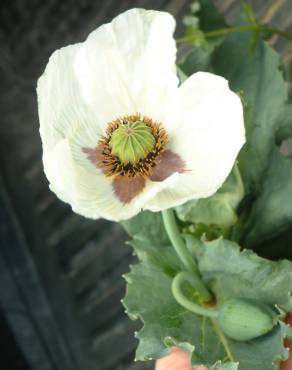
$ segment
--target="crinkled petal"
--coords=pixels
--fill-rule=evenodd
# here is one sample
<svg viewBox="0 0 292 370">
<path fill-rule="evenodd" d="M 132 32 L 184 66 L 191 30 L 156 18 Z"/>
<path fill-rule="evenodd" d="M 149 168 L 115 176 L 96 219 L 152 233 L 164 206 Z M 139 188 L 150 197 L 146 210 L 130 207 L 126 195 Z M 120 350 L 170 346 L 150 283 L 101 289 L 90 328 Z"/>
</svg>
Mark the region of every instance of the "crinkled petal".
<svg viewBox="0 0 292 370">
<path fill-rule="evenodd" d="M 80 49 L 80 44 L 66 47 L 56 51 L 51 57 L 43 75 L 39 78 L 37 90 L 40 125 L 40 132 L 42 139 L 44 152 L 53 150 L 57 143 L 65 137 L 72 135 L 77 128 L 90 132 L 91 138 L 95 139 L 103 132 L 97 123 L 97 118 L 94 111 L 85 101 L 80 92 L 79 82 L 76 78 L 73 66 L 74 60 Z"/>
<path fill-rule="evenodd" d="M 44 73 L 39 80 L 37 89 L 39 106 L 40 130 L 43 143 L 43 156 L 44 168 L 52 189 L 61 199 L 70 204 L 76 212 L 91 218 L 103 217 L 112 220 L 128 218 L 138 213 L 147 201 L 174 179 L 174 176 L 162 183 L 154 183 L 150 181 L 131 183 L 126 193 L 121 187 L 123 182 L 105 176 L 95 163 L 95 149 L 100 138 L 105 132 L 108 122 L 121 116 L 138 112 L 158 119 L 163 116 L 167 99 L 175 92 L 178 84 L 175 67 L 176 46 L 173 37 L 175 22 L 172 16 L 167 13 L 134 9 L 120 15 L 110 23 L 102 26 L 92 33 L 84 43 L 60 49 L 52 55 Z"/>
<path fill-rule="evenodd" d="M 238 153 L 245 141 L 245 134 L 242 104 L 239 97 L 229 89 L 228 83 L 224 78 L 208 73 L 199 72 L 187 79 L 178 89 L 175 108 L 172 106 L 169 112 L 170 118 L 165 122 L 173 124 L 173 114 L 178 119 L 176 129 L 171 135 L 169 149 L 178 154 L 185 163 L 186 171 L 178 175 L 177 182 L 159 193 L 151 200 L 147 204 L 144 208 L 156 211 L 181 204 L 190 199 L 208 197 L 217 191 L 231 171 Z"/>
<path fill-rule="evenodd" d="M 159 183 L 146 182 L 146 186 L 142 190 L 130 203 L 125 203 L 116 196 L 113 181 L 114 177 L 106 177 L 97 171 L 95 173 L 80 165 L 74 160 L 70 144 L 66 138 L 59 141 L 54 150 L 49 153 L 45 153 L 43 158 L 46 175 L 50 183 L 51 190 L 63 201 L 70 204 L 75 212 L 92 219 L 103 218 L 110 220 L 116 221 L 129 218 L 137 214 L 142 209 L 144 204 L 158 192 L 175 180 L 175 176 L 169 177 L 167 181 Z"/>
<path fill-rule="evenodd" d="M 131 9 L 115 18 L 111 23 L 103 25 L 89 35 L 77 56 L 74 67 L 79 80 L 83 96 L 90 106 L 94 107 L 100 122 L 108 122 L 120 116 L 137 113 L 148 115 L 153 119 L 164 120 L 164 107 L 169 98 L 175 91 L 178 84 L 175 63 L 176 48 L 173 36 L 175 25 L 175 20 L 169 13 L 139 9 Z"/>
</svg>

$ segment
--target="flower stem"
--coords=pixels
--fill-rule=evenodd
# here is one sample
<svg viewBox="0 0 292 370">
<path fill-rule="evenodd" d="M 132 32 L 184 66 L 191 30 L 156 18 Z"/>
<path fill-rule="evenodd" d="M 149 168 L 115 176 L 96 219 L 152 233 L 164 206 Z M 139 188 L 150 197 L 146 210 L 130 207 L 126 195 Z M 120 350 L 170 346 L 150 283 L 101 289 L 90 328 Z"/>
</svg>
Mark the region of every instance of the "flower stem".
<svg viewBox="0 0 292 370">
<path fill-rule="evenodd" d="M 198 269 L 196 264 L 192 256 L 187 248 L 183 239 L 181 235 L 175 219 L 174 211 L 171 208 L 166 210 L 162 211 L 162 216 L 165 228 L 170 240 L 180 259 L 187 270 L 192 272 L 198 275 Z"/>
<path fill-rule="evenodd" d="M 290 41 L 292 41 L 292 35 L 284 31 L 279 30 L 279 29 L 263 25 L 257 24 L 259 25 L 250 25 L 234 27 L 231 27 L 219 29 L 213 31 L 205 32 L 204 35 L 206 38 L 210 38 L 219 36 L 223 36 L 229 34 L 241 32 L 253 31 L 262 32 L 269 32 L 280 36 L 289 40 Z M 195 40 L 195 36 L 191 35 L 180 38 L 176 41 L 181 42 L 191 42 Z"/>
<path fill-rule="evenodd" d="M 220 29 L 213 31 L 206 32 L 205 35 L 208 38 L 224 35 L 232 33 L 243 32 L 248 31 L 269 32 L 283 37 L 291 41 L 292 41 L 292 35 L 284 31 L 279 30 L 275 28 L 262 25 L 257 24 L 259 25 L 251 25 L 235 27 L 226 28 Z"/>
<path fill-rule="evenodd" d="M 213 327 L 219 338 L 223 346 L 229 360 L 233 362 L 235 362 L 235 360 L 230 349 L 228 341 L 226 337 L 222 331 L 216 319 L 213 318 L 209 319 L 211 320 Z"/>
<path fill-rule="evenodd" d="M 234 169 L 234 175 L 236 179 L 236 181 L 238 185 L 238 193 L 243 197 L 245 193 L 245 189 L 244 185 L 239 168 L 237 162 L 235 162 Z"/>
<path fill-rule="evenodd" d="M 175 277 L 172 282 L 172 286 L 171 287 L 173 296 L 180 305 L 184 307 L 188 310 L 197 314 L 209 317 L 217 317 L 218 313 L 217 309 L 209 308 L 205 307 L 197 304 L 189 300 L 184 294 L 181 289 L 182 283 L 186 281 L 190 283 L 196 290 L 205 301 L 212 299 L 210 294 L 197 276 L 193 275 L 188 272 L 179 272 Z"/>
<path fill-rule="evenodd" d="M 187 270 L 189 272 L 182 272 L 177 275 L 173 280 L 173 291 L 177 296 L 177 300 L 184 297 L 182 293 L 180 294 L 179 284 L 180 284 L 182 278 L 183 278 L 191 283 L 199 294 L 202 301 L 206 302 L 210 301 L 212 297 L 210 293 L 201 280 L 198 268 L 196 263 L 193 257 L 187 248 L 178 228 L 175 217 L 173 209 L 169 209 L 162 211 L 162 216 L 165 228 L 171 242 L 178 256 Z"/>
</svg>

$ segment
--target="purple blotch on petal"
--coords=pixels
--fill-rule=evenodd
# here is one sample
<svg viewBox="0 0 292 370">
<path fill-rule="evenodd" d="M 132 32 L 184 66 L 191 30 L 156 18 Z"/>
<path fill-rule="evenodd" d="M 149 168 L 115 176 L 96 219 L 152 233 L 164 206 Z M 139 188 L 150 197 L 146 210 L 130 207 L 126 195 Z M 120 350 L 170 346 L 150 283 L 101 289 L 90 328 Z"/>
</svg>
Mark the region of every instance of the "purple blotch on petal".
<svg viewBox="0 0 292 370">
<path fill-rule="evenodd" d="M 82 148 L 82 152 L 86 154 L 88 159 L 95 165 L 97 166 L 97 150 L 96 148 L 92 148 L 84 147 L 86 148 Z"/>
<path fill-rule="evenodd" d="M 115 194 L 122 203 L 127 204 L 131 202 L 136 196 L 142 192 L 145 186 L 146 180 L 141 176 L 132 177 L 124 176 L 116 176 L 113 181 L 113 186 L 114 192 Z"/>
<path fill-rule="evenodd" d="M 102 168 L 101 164 L 102 160 L 102 147 L 100 146 L 98 146 L 94 148 L 84 147 L 82 148 L 82 152 L 86 154 L 87 155 L 87 159 L 97 168 Z"/>
<path fill-rule="evenodd" d="M 163 181 L 169 177 L 175 172 L 182 173 L 186 172 L 185 165 L 185 161 L 181 159 L 179 155 L 169 150 L 164 150 L 166 151 L 162 152 L 158 160 L 158 162 L 150 178 L 151 181 L 159 182 Z"/>
</svg>

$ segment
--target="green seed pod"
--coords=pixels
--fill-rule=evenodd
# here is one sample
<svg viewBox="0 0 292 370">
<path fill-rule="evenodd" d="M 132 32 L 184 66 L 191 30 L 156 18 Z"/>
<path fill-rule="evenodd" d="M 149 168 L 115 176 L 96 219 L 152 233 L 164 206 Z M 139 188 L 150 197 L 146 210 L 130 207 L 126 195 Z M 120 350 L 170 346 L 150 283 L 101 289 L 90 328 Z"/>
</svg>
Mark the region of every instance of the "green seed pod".
<svg viewBox="0 0 292 370">
<path fill-rule="evenodd" d="M 254 301 L 246 299 L 230 299 L 221 306 L 218 311 L 218 322 L 224 334 L 232 339 L 239 341 L 246 341 L 254 339 L 268 333 L 278 322 L 278 315 L 272 308 L 264 304 Z"/>
<path fill-rule="evenodd" d="M 117 156 L 123 164 L 129 163 L 136 164 L 139 160 L 143 158 L 154 148 L 155 144 L 155 137 L 153 136 L 151 128 L 141 121 L 132 122 L 128 121 L 124 121 L 111 135 L 110 146 L 112 154 Z"/>
</svg>

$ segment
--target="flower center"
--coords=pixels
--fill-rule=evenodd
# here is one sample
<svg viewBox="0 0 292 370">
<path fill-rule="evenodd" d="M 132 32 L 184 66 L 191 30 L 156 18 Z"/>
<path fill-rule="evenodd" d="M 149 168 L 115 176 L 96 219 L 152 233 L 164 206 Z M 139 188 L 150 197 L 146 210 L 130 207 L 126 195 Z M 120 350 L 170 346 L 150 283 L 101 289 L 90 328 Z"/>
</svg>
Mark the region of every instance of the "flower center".
<svg viewBox="0 0 292 370">
<path fill-rule="evenodd" d="M 139 162 L 139 160 L 144 158 L 152 151 L 155 146 L 156 141 L 151 129 L 152 128 L 148 126 L 142 121 L 138 120 L 133 122 L 125 119 L 121 123 L 112 133 L 109 145 L 111 149 L 111 153 L 115 156 L 117 156 L 122 164 L 130 163 L 134 165 Z"/>
<path fill-rule="evenodd" d="M 160 123 L 154 121 L 150 118 L 137 113 L 138 114 L 124 116 L 108 123 L 106 134 L 98 141 L 97 146 L 93 151 L 87 148 L 82 149 L 88 155 L 88 159 L 94 163 L 98 168 L 102 169 L 106 176 L 116 176 L 137 177 L 141 176 L 145 178 L 151 176 L 155 167 L 160 160 L 161 155 L 164 151 L 168 142 L 168 136 L 166 131 Z"/>
</svg>

